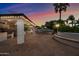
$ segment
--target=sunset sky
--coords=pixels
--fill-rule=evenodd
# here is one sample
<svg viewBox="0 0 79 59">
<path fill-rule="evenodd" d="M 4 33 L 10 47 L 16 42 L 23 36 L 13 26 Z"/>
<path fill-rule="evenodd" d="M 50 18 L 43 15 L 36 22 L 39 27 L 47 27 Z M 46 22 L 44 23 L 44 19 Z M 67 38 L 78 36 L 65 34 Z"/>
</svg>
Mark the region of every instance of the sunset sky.
<svg viewBox="0 0 79 59">
<path fill-rule="evenodd" d="M 23 3 L 25 4 L 21 3 L 3 3 L 5 4 L 0 4 L 0 14 L 11 13 L 23 13 L 36 24 L 38 25 L 42 25 L 43 24 L 47 21 L 54 20 L 58 20 L 59 16 L 59 14 L 54 12 L 54 7 L 52 3 Z M 67 11 L 62 13 L 62 18 L 63 20 L 67 19 L 68 16 L 72 14 L 76 17 L 77 20 L 79 17 L 79 4 L 75 3 L 72 4 L 70 4 L 70 7 L 68 7 Z"/>
</svg>

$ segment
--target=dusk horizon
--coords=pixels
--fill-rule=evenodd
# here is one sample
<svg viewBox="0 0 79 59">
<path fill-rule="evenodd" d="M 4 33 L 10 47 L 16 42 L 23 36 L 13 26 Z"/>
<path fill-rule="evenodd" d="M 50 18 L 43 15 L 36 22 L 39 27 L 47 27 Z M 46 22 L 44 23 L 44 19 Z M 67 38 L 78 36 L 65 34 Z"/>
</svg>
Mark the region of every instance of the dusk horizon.
<svg viewBox="0 0 79 59">
<path fill-rule="evenodd" d="M 45 24 L 45 22 L 53 20 L 58 20 L 59 18 L 59 13 L 55 13 L 53 3 L 4 3 L 6 4 L 2 3 L 0 5 L 0 14 L 14 13 L 23 13 L 32 21 L 37 25 L 40 26 Z M 76 19 L 76 21 L 79 17 L 79 11 L 78 13 L 79 9 L 79 3 L 69 3 L 70 5 L 70 7 L 68 7 L 66 12 L 62 12 L 62 19 L 65 20 L 67 19 L 69 15 L 74 15 Z"/>
</svg>

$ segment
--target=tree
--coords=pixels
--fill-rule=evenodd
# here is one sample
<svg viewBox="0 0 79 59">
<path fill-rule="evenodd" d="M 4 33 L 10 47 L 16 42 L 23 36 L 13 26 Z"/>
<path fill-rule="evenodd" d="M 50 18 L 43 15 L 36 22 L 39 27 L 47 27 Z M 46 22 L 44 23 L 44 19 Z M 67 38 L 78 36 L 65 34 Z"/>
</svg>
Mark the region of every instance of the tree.
<svg viewBox="0 0 79 59">
<path fill-rule="evenodd" d="M 79 26 L 79 18 L 77 21 L 77 26 Z"/>
<path fill-rule="evenodd" d="M 73 28 L 74 25 L 74 21 L 75 19 L 74 15 L 70 15 L 67 20 L 70 20 Z"/>
<path fill-rule="evenodd" d="M 68 6 L 71 6 L 67 3 L 55 3 L 53 4 L 56 14 L 58 11 L 59 15 L 59 20 L 61 20 L 61 15 L 62 11 L 66 11 Z"/>
<path fill-rule="evenodd" d="M 35 26 L 36 29 L 41 29 L 41 27 L 39 26 Z"/>
<path fill-rule="evenodd" d="M 46 22 L 45 25 L 48 29 L 53 29 L 56 21 L 48 21 L 50 22 Z"/>
</svg>

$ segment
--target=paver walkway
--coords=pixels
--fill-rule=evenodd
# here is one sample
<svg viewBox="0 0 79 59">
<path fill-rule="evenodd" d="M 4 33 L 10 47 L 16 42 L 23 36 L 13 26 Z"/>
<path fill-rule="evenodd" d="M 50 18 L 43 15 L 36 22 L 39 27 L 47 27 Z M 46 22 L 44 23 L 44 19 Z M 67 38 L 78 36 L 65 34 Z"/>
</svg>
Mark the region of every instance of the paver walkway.
<svg viewBox="0 0 79 59">
<path fill-rule="evenodd" d="M 56 41 L 53 39 L 51 34 L 43 34 L 45 33 L 41 34 L 43 33 L 38 34 L 28 33 L 26 35 L 25 44 L 17 48 L 16 43 L 14 46 L 13 43 L 16 42 L 15 38 L 14 40 L 10 40 L 6 41 L 9 42 L 4 45 L 1 45 L 0 43 L 0 53 L 2 49 L 2 52 L 6 52 L 6 50 L 9 54 L 10 55 L 19 55 L 32 56 L 38 56 L 36 55 L 41 56 L 61 56 L 59 55 L 63 56 L 64 54 L 64 56 L 69 55 L 78 55 L 79 57 L 79 49 L 77 48 L 72 47 L 59 43 L 61 42 Z"/>
</svg>

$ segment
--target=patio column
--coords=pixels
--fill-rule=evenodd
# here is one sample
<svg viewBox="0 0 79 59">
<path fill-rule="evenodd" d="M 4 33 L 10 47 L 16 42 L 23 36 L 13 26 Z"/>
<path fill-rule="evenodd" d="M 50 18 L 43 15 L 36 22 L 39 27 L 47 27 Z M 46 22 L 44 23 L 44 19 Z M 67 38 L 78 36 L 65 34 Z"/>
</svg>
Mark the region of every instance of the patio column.
<svg viewBox="0 0 79 59">
<path fill-rule="evenodd" d="M 17 26 L 17 44 L 23 44 L 24 42 L 24 21 L 21 19 L 17 20 L 17 24 L 16 22 Z"/>
</svg>

